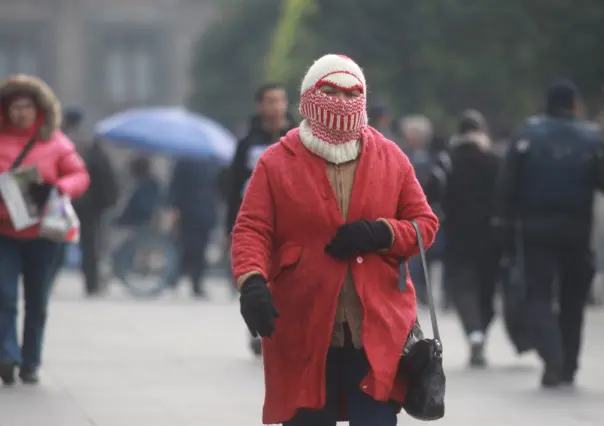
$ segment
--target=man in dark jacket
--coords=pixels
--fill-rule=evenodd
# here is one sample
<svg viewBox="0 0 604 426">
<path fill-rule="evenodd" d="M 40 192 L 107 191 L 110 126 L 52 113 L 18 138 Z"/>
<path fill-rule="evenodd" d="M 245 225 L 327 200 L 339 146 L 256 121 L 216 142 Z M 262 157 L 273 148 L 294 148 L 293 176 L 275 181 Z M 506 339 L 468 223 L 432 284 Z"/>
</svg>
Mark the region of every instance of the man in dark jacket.
<svg viewBox="0 0 604 426">
<path fill-rule="evenodd" d="M 579 93 L 573 83 L 565 80 L 553 84 L 547 92 L 545 117 L 532 118 L 514 140 L 507 154 L 503 172 L 501 190 L 501 216 L 503 222 L 522 228 L 517 248 L 523 250 L 526 295 L 534 344 L 545 365 L 542 386 L 553 387 L 562 384 L 572 384 L 577 370 L 585 306 L 594 272 L 594 266 L 590 245 L 593 217 L 594 190 L 604 190 L 604 152 L 601 138 L 594 126 L 579 118 Z M 554 312 L 551 302 L 558 287 L 559 314 Z"/>
<path fill-rule="evenodd" d="M 267 84 L 262 86 L 257 90 L 255 98 L 257 106 L 257 114 L 252 117 L 248 135 L 239 142 L 231 168 L 230 181 L 228 196 L 227 233 L 230 237 L 243 197 L 247 183 L 260 156 L 269 146 L 275 143 L 291 129 L 296 126 L 288 112 L 288 103 L 287 94 L 283 86 L 278 84 Z M 250 345 L 253 352 L 258 356 L 261 352 L 261 344 L 259 338 L 251 338 Z"/>
<path fill-rule="evenodd" d="M 278 84 L 266 84 L 258 89 L 255 96 L 257 107 L 257 114 L 252 117 L 248 135 L 239 142 L 231 167 L 230 180 L 228 195 L 228 209 L 227 232 L 230 235 L 243 199 L 243 193 L 254 168 L 261 154 L 271 145 L 279 140 L 288 131 L 294 127 L 293 119 L 288 113 L 288 103 L 287 94 L 283 86 Z"/>
<path fill-rule="evenodd" d="M 85 195 L 73 203 L 81 224 L 80 246 L 82 257 L 81 265 L 85 283 L 85 293 L 89 296 L 98 295 L 102 290 L 99 266 L 102 249 L 103 224 L 102 219 L 104 214 L 118 202 L 118 189 L 117 178 L 109 158 L 97 139 L 90 145 L 80 139 L 79 132 L 83 116 L 78 110 L 66 111 L 65 131 L 74 141 L 78 147 L 85 162 L 90 176 L 91 184 Z"/>
</svg>

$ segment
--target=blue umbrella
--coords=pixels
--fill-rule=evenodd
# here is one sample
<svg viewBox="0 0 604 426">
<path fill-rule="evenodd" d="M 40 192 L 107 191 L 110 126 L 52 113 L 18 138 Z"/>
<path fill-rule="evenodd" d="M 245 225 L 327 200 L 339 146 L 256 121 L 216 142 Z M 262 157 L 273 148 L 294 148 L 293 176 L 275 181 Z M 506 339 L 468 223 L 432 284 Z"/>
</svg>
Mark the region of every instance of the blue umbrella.
<svg viewBox="0 0 604 426">
<path fill-rule="evenodd" d="M 225 128 L 211 119 L 192 113 L 181 108 L 142 108 L 131 109 L 107 118 L 98 123 L 95 128 L 95 136 L 127 147 L 175 156 L 193 156 L 205 158 L 212 158 L 225 163 L 231 163 L 236 147 L 236 138 Z"/>
</svg>

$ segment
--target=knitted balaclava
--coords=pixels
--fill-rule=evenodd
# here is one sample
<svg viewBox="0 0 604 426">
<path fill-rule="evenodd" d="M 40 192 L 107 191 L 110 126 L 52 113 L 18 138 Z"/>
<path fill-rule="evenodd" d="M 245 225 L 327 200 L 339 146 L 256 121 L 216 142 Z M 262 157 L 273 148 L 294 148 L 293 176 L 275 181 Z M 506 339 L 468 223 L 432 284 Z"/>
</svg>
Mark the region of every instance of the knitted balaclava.
<svg viewBox="0 0 604 426">
<path fill-rule="evenodd" d="M 366 83 L 364 75 L 360 67 L 349 58 L 341 55 L 328 54 L 315 61 L 308 71 L 302 82 L 301 90 L 300 113 L 305 119 L 300 126 L 300 138 L 307 149 L 330 162 L 338 164 L 356 159 L 360 151 L 360 144 L 361 132 L 367 124 L 366 101 Z M 361 90 L 361 96 L 343 99 L 328 95 L 318 89 L 324 85 L 330 85 L 343 90 Z"/>
</svg>

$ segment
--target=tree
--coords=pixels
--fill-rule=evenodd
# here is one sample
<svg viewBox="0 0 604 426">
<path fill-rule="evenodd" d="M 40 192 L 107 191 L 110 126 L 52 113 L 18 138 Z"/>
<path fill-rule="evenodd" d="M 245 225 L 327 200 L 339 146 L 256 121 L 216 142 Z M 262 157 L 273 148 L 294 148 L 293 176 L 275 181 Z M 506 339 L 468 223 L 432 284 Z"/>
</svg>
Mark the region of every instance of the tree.
<svg viewBox="0 0 604 426">
<path fill-rule="evenodd" d="M 311 60 L 325 53 L 344 53 L 363 65 L 369 84 L 369 103 L 378 98 L 388 100 L 398 113 L 425 113 L 444 129 L 451 130 L 457 114 L 464 108 L 477 108 L 486 115 L 495 131 L 507 132 L 516 126 L 526 115 L 535 113 L 541 106 L 544 89 L 556 77 L 572 78 L 584 93 L 586 102 L 594 114 L 601 100 L 604 71 L 604 56 L 601 51 L 601 42 L 604 38 L 604 2 L 600 0 L 510 0 L 503 2 L 496 0 L 346 0 L 344 8 L 342 0 L 314 0 L 310 12 L 304 9 L 312 3 L 296 0 L 256 0 L 241 3 L 239 9 L 206 37 L 200 47 L 201 72 L 198 87 L 202 86 L 209 77 L 213 87 L 198 89 L 201 106 L 212 105 L 213 99 L 234 90 L 250 95 L 252 86 L 262 80 L 263 53 L 270 52 L 267 68 L 270 76 L 282 79 L 294 94 Z M 241 117 L 244 108 L 220 103 L 215 116 L 231 121 Z M 241 49 L 236 71 L 221 56 L 226 51 L 236 51 L 242 40 L 246 40 L 245 49 Z M 235 86 L 229 84 L 235 78 Z"/>
<path fill-rule="evenodd" d="M 314 47 L 314 41 L 304 25 L 305 19 L 310 16 L 316 11 L 315 3 L 311 0 L 284 0 L 281 6 L 282 11 L 277 26 L 271 39 L 271 46 L 268 54 L 267 65 L 267 77 L 272 81 L 279 81 L 285 84 L 291 81 L 291 78 L 301 66 L 301 60 L 305 59 L 301 51 L 303 45 L 307 46 L 307 51 L 312 51 Z"/>
<path fill-rule="evenodd" d="M 220 18 L 202 36 L 195 50 L 192 72 L 194 87 L 189 100 L 189 108 L 216 120 L 233 129 L 244 119 L 248 117 L 253 108 L 253 95 L 258 86 L 264 82 L 265 72 L 264 60 L 274 28 L 279 18 L 279 6 L 282 0 L 221 0 Z"/>
</svg>

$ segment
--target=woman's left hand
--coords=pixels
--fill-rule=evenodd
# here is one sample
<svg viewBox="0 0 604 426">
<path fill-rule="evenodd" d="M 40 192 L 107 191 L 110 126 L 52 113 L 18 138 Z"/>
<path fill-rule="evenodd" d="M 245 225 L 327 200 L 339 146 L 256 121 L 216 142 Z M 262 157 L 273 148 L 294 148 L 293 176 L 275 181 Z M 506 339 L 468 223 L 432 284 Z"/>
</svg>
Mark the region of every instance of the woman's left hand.
<svg viewBox="0 0 604 426">
<path fill-rule="evenodd" d="M 392 233 L 387 225 L 381 221 L 374 221 L 361 220 L 344 224 L 338 229 L 334 238 L 326 245 L 325 250 L 326 253 L 338 259 L 346 259 L 361 253 L 374 252 L 387 249 L 391 246 L 392 240 Z"/>
</svg>

